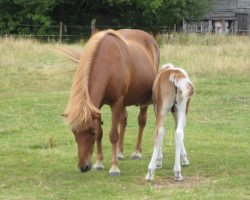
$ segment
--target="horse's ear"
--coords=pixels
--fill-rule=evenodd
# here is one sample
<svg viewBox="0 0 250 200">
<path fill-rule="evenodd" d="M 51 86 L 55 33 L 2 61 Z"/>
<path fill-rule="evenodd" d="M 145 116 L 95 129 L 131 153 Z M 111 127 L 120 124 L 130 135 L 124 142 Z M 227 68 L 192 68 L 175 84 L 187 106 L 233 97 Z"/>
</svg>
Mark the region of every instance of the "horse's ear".
<svg viewBox="0 0 250 200">
<path fill-rule="evenodd" d="M 95 119 L 102 117 L 101 116 L 101 114 L 94 111 L 93 113 L 92 111 L 92 118 Z"/>
</svg>

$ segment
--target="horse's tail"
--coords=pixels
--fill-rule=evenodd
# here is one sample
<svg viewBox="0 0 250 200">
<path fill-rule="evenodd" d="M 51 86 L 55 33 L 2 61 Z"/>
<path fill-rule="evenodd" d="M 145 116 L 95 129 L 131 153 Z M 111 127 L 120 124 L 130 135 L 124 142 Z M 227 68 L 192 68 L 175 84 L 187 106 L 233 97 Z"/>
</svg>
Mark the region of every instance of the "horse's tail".
<svg viewBox="0 0 250 200">
<path fill-rule="evenodd" d="M 81 52 L 80 50 L 66 47 L 57 47 L 54 51 L 62 55 L 68 59 L 78 64 L 80 63 L 81 56 Z"/>
<path fill-rule="evenodd" d="M 194 87 L 187 74 L 185 70 L 181 68 L 175 68 L 173 64 L 169 63 L 171 64 L 163 65 L 162 69 L 165 69 L 170 71 L 169 79 L 174 85 L 177 89 L 181 91 L 183 97 L 190 97 L 194 95 Z"/>
<path fill-rule="evenodd" d="M 72 86 L 69 100 L 68 105 L 63 115 L 65 117 L 65 121 L 71 126 L 73 130 L 81 132 L 89 128 L 90 124 L 94 118 L 101 116 L 101 111 L 94 105 L 89 95 L 88 87 L 90 70 L 91 70 L 91 65 L 95 54 L 98 48 L 99 43 L 105 35 L 110 34 L 123 40 L 122 36 L 117 32 L 113 30 L 102 31 L 97 33 L 91 37 L 84 47 L 83 52 L 80 57 L 77 53 L 68 53 L 71 51 L 64 51 L 68 56 L 68 58 L 79 63 L 77 70 L 74 77 Z"/>
</svg>

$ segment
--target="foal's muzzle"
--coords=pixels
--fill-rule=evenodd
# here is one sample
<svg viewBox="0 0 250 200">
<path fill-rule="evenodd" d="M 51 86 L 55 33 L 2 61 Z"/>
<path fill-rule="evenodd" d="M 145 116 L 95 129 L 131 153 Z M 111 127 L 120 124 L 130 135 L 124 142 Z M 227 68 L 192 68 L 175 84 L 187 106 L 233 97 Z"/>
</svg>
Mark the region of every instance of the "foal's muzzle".
<svg viewBox="0 0 250 200">
<path fill-rule="evenodd" d="M 87 163 L 89 164 L 83 166 L 79 166 L 80 171 L 83 173 L 90 171 L 92 167 L 92 162 Z"/>
</svg>

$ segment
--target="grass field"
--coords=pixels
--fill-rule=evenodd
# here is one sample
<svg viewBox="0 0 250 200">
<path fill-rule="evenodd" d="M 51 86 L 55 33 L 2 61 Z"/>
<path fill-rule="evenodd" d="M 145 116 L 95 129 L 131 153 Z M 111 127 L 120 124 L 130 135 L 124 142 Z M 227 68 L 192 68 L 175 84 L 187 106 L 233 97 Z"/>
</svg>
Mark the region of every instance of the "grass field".
<svg viewBox="0 0 250 200">
<path fill-rule="evenodd" d="M 85 174 L 80 173 L 76 166 L 77 162 L 76 145 L 73 137 L 60 115 L 66 107 L 75 66 L 71 63 L 60 58 L 51 51 L 56 46 L 52 44 L 42 44 L 29 40 L 16 40 L 9 38 L 0 39 L 0 199 L 119 199 L 233 199 L 250 199 L 250 69 L 250 41 L 248 37 L 192 36 L 181 36 L 176 44 L 162 45 L 161 50 L 161 63 L 171 62 L 184 68 L 188 71 L 195 85 L 196 93 L 191 102 L 185 134 L 185 142 L 190 165 L 181 170 L 185 180 L 179 183 L 173 181 L 174 147 L 173 135 L 174 131 L 174 126 L 172 118 L 168 117 L 164 145 L 164 154 L 163 169 L 156 171 L 154 182 L 146 182 L 144 179 L 151 156 L 153 144 L 153 133 L 155 126 L 155 120 L 151 106 L 149 110 L 148 120 L 143 139 L 143 156 L 141 160 L 134 161 L 129 158 L 134 149 L 138 129 L 137 124 L 138 108 L 132 107 L 128 108 L 129 119 L 125 139 L 125 160 L 118 163 L 123 175 L 119 177 L 108 177 L 111 158 L 111 147 L 108 136 L 110 125 L 110 109 L 105 106 L 102 110 L 104 122 L 104 159 L 105 170 L 100 172 L 92 171 Z M 82 47 L 78 44 L 71 46 Z"/>
</svg>

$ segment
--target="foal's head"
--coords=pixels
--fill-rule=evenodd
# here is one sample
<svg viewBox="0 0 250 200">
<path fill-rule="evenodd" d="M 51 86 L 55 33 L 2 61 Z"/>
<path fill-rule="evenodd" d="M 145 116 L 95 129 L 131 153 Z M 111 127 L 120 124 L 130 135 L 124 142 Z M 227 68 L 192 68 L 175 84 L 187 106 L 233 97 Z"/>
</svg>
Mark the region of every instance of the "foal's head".
<svg viewBox="0 0 250 200">
<path fill-rule="evenodd" d="M 78 149 L 78 157 L 79 159 L 78 164 L 78 168 L 79 168 L 81 172 L 86 172 L 91 170 L 92 164 L 91 160 L 94 149 L 94 144 L 99 132 L 99 120 L 97 119 L 93 119 L 90 123 L 88 127 L 82 130 L 72 130 L 73 134 L 74 134 Z"/>
</svg>

